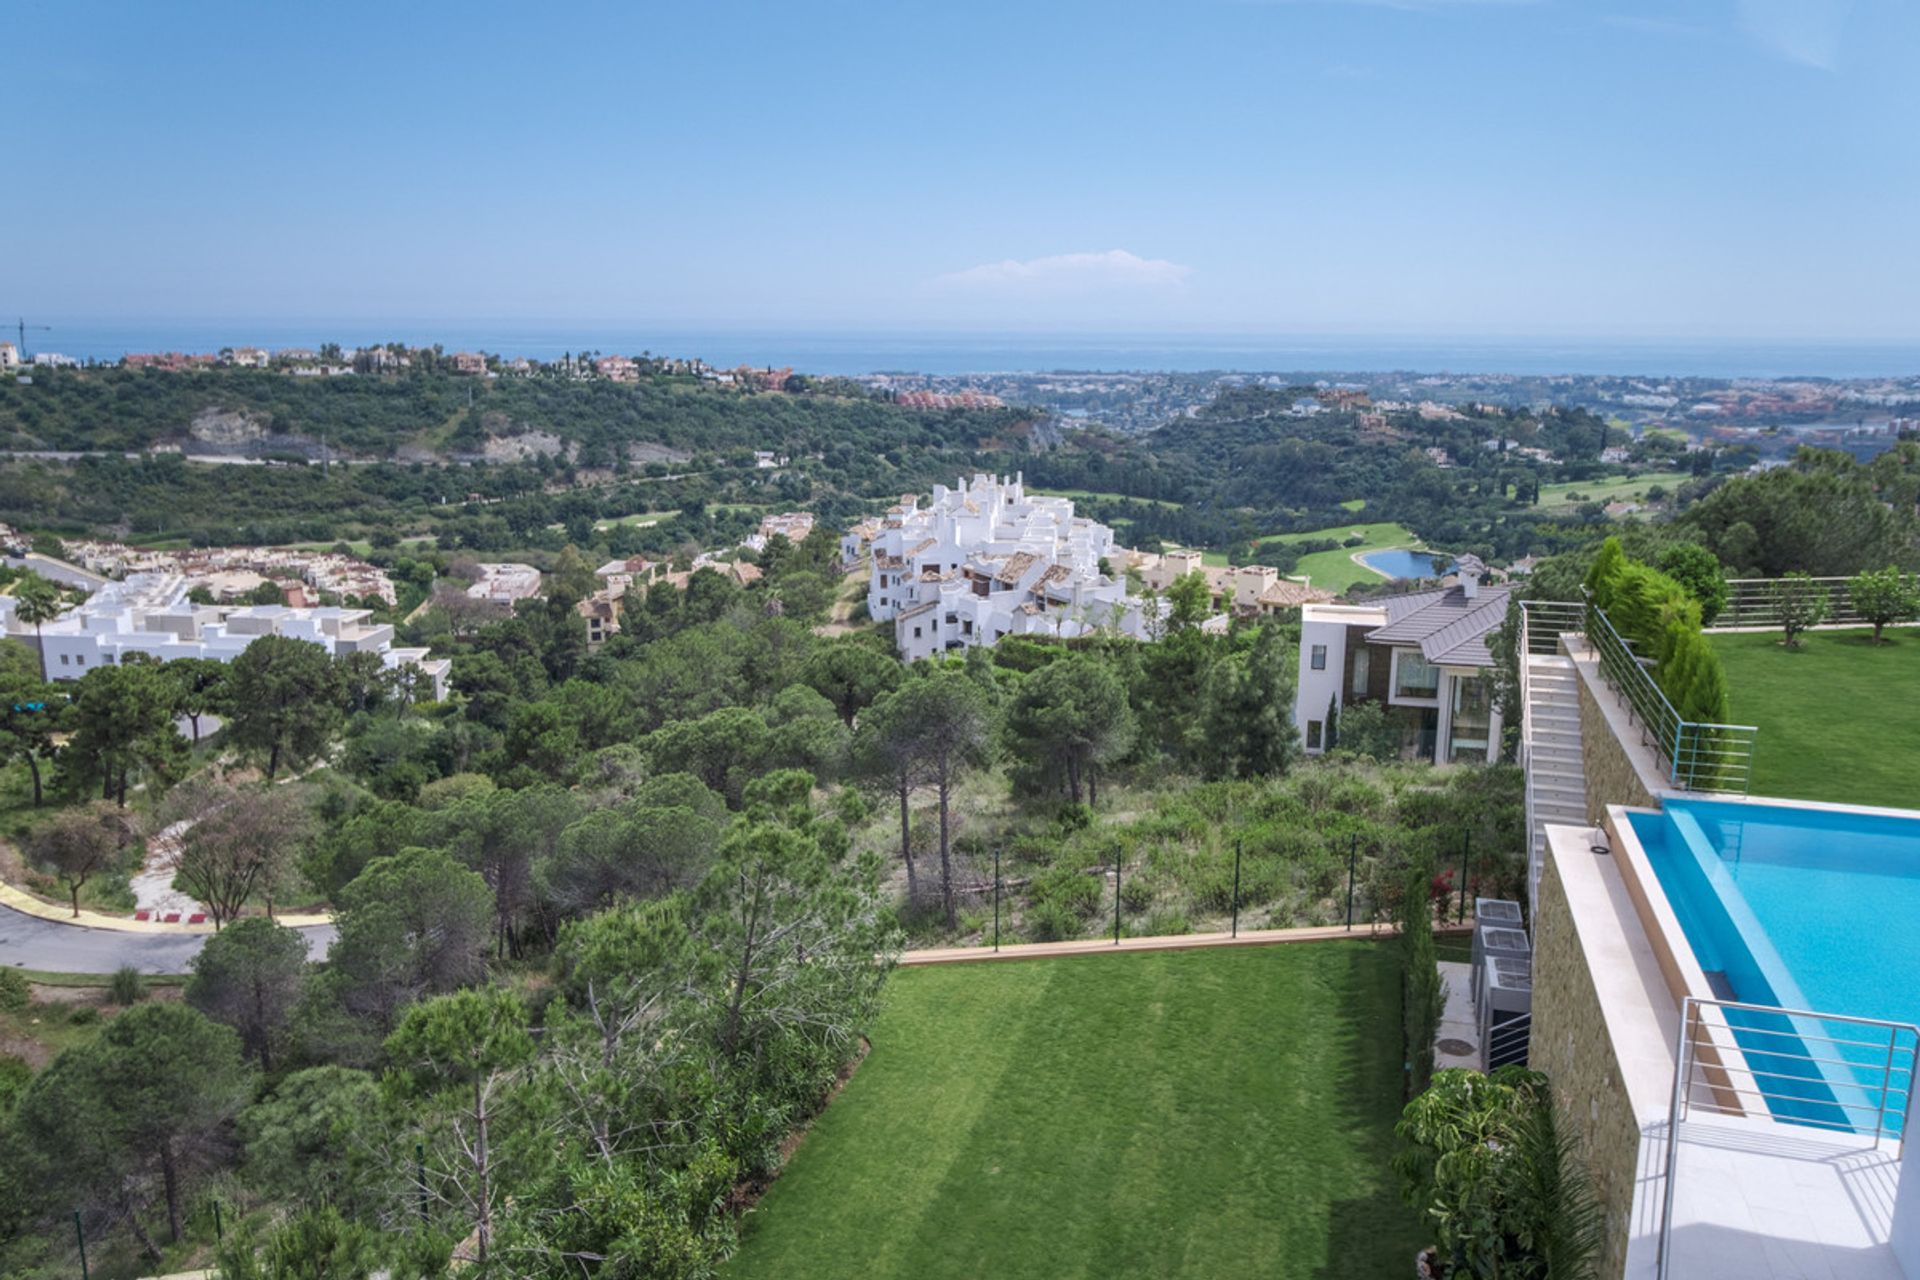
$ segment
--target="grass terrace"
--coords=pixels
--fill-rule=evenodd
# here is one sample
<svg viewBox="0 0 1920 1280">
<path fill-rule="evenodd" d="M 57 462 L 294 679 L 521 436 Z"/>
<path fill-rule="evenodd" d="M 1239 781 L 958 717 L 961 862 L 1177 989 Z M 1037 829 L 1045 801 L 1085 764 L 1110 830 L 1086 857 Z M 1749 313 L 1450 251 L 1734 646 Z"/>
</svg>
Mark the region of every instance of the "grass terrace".
<svg viewBox="0 0 1920 1280">
<path fill-rule="evenodd" d="M 1392 944 L 1360 941 L 921 967 L 896 973 L 868 1058 L 813 1128 L 749 1219 L 729 1277 L 889 1277 L 966 1280 L 981 1276 L 1349 1277 L 1408 1274 L 1421 1234 L 1390 1169 L 1401 1090 L 1398 954 Z"/>
<path fill-rule="evenodd" d="M 1751 791 L 1758 795 L 1910 808 L 1920 794 L 1912 766 L 1920 757 L 1920 717 L 1915 716 L 1912 691 L 1920 686 L 1920 631 L 1889 628 L 1885 645 L 1873 645 L 1870 630 L 1843 630 L 1806 632 L 1800 650 L 1784 649 L 1779 631 L 1713 634 L 1710 638 L 1722 658 L 1730 691 L 1732 720 L 1758 726 Z"/>
<path fill-rule="evenodd" d="M 1585 502 L 1642 501 L 1650 488 L 1657 485 L 1665 488 L 1669 494 L 1693 478 L 1690 472 L 1673 471 L 1644 473 L 1639 475 L 1541 485 L 1539 507 L 1544 510 L 1552 511 L 1573 507 Z"/>
</svg>

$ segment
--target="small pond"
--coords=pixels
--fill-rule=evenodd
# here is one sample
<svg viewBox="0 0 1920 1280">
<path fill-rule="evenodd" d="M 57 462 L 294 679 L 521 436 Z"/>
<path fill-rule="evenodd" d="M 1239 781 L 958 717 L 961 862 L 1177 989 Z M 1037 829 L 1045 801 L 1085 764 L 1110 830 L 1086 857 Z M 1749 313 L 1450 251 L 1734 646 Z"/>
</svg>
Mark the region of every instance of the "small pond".
<svg viewBox="0 0 1920 1280">
<path fill-rule="evenodd" d="M 1441 576 L 1452 564 L 1452 557 L 1440 554 L 1416 551 L 1403 548 L 1394 548 L 1366 553 L 1360 557 L 1365 564 L 1390 578 L 1399 579 L 1431 578 Z"/>
</svg>

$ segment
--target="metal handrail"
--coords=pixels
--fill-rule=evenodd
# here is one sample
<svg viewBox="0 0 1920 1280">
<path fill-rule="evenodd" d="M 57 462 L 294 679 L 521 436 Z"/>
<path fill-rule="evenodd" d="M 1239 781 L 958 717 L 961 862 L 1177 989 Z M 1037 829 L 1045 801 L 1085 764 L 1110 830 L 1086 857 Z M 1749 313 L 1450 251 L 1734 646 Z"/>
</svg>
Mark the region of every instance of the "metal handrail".
<svg viewBox="0 0 1920 1280">
<path fill-rule="evenodd" d="M 1667 770 L 1669 782 L 1679 789 L 1745 793 L 1750 783 L 1752 747 L 1759 731 L 1755 726 L 1684 720 L 1626 639 L 1620 636 L 1606 613 L 1588 591 L 1585 607 L 1586 639 L 1595 652 L 1602 673 L 1621 696 L 1631 720 L 1640 723 L 1646 744 L 1656 750 Z"/>
<path fill-rule="evenodd" d="M 1727 580 L 1728 592 L 1726 602 L 1708 630 L 1726 630 L 1750 627 L 1774 627 L 1783 623 L 1777 594 L 1783 578 L 1743 578 Z M 1827 611 L 1821 627 L 1870 625 L 1853 603 L 1850 578 L 1839 576 L 1817 576 L 1806 579 L 1807 585 L 1825 590 L 1827 597 Z M 1920 619 L 1888 624 L 1895 626 L 1920 625 Z"/>
<path fill-rule="evenodd" d="M 1794 1116 L 1787 1122 L 1806 1127 L 1872 1137 L 1876 1150 L 1884 1138 L 1894 1137 L 1901 1158 L 1916 1080 L 1920 1080 L 1920 1026 L 1909 1023 L 1743 1002 L 1686 997 L 1682 1002 L 1677 1055 L 1669 1112 L 1657 1275 L 1668 1277 L 1681 1126 L 1695 1110 L 1725 1116 L 1776 1116 L 1788 1102 L 1830 1109 L 1837 1114 Z M 1793 1021 L 1792 1029 L 1743 1025 L 1728 1012 Z M 1765 1085 L 1769 1079 L 1822 1087 L 1825 1098 Z M 1824 1057 L 1818 1049 L 1845 1046 L 1873 1051 L 1870 1055 Z M 1754 1035 L 1793 1040 L 1800 1053 L 1784 1044 L 1751 1044 Z M 1884 1034 L 1868 1040 L 1853 1039 L 1855 1028 L 1873 1028 Z M 1826 1034 L 1826 1024 L 1844 1024 L 1848 1036 Z M 1808 1073 L 1783 1069 L 1794 1063 L 1806 1064 Z"/>
</svg>

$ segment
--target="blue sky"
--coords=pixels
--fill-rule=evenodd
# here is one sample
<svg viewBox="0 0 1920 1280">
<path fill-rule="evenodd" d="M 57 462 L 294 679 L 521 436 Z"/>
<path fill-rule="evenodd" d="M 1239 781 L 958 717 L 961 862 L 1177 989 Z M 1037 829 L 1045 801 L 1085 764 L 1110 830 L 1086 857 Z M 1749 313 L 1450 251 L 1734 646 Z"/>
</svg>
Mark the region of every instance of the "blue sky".
<svg viewBox="0 0 1920 1280">
<path fill-rule="evenodd" d="M 1920 16 L 1907 0 L 1190 0 L 1184 3 L 804 3 L 591 6 L 96 4 L 26 0 L 6 8 L 0 63 L 13 137 L 5 159 L 0 311 L 71 318 L 518 318 L 795 327 L 1054 328 L 1908 339 L 1920 334 L 1920 137 L 1911 87 Z"/>
</svg>

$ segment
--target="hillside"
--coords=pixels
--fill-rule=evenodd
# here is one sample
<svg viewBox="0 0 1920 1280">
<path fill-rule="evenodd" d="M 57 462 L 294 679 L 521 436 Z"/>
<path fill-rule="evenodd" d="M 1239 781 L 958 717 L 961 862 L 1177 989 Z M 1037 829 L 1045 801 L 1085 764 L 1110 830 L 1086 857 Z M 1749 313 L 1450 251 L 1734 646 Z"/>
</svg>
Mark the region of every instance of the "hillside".
<svg viewBox="0 0 1920 1280">
<path fill-rule="evenodd" d="M 407 461 L 444 459 L 510 461 L 551 456 L 588 466 L 680 462 L 696 455 L 767 449 L 795 455 L 841 447 L 872 452 L 959 441 L 971 445 L 1020 432 L 1025 418 L 1016 410 L 917 410 L 874 399 L 822 394 L 751 393 L 665 376 L 634 384 L 552 378 L 478 378 L 442 373 L 298 378 L 264 370 L 226 369 L 192 373 L 116 368 L 37 371 L 31 383 L 0 382 L 0 449 L 137 451 L 172 445 L 192 454 L 240 456 L 318 456 L 323 444 L 334 456 Z"/>
</svg>

